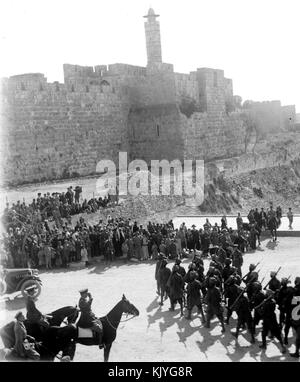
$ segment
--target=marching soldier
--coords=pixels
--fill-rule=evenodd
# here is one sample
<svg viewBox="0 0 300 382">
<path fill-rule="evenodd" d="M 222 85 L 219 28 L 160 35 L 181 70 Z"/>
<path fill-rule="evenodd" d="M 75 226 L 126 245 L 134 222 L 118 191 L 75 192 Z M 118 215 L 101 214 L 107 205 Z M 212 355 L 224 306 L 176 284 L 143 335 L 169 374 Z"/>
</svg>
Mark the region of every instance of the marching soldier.
<svg viewBox="0 0 300 382">
<path fill-rule="evenodd" d="M 214 254 L 211 258 L 212 260 L 211 262 L 214 267 L 219 270 L 220 274 L 221 274 L 223 270 L 223 266 L 218 260 L 217 256 L 215 255 Z"/>
<path fill-rule="evenodd" d="M 232 306 L 236 300 L 240 293 L 241 289 L 235 284 L 235 280 L 234 276 L 230 276 L 228 280 L 228 282 L 227 286 L 225 290 L 225 300 L 228 299 L 227 304 L 227 317 L 225 322 L 227 325 L 229 324 L 229 320 L 232 314 L 235 309 L 232 309 Z"/>
<path fill-rule="evenodd" d="M 262 291 L 262 286 L 260 282 L 257 281 L 252 284 L 252 288 L 253 292 L 250 302 L 250 308 L 255 310 L 254 311 L 254 318 L 253 322 L 254 326 L 254 331 L 255 329 L 255 328 L 263 317 L 262 318 L 261 310 L 257 309 L 254 309 L 255 307 L 260 305 L 265 299 L 266 297 L 264 293 Z"/>
<path fill-rule="evenodd" d="M 226 251 L 221 247 L 215 246 L 218 247 L 217 252 L 216 251 L 217 258 L 219 262 L 220 264 L 221 262 L 222 266 L 224 266 L 226 261 L 227 257 Z"/>
<path fill-rule="evenodd" d="M 202 305 L 201 292 L 200 293 L 201 288 L 201 284 L 199 280 L 197 280 L 197 272 L 193 271 L 190 274 L 191 281 L 187 286 L 187 306 L 188 314 L 186 318 L 191 320 L 191 315 L 193 307 L 197 305 L 198 311 L 198 313 L 200 313 L 202 318 L 202 322 L 205 323 L 205 318 Z"/>
<path fill-rule="evenodd" d="M 274 292 L 277 292 L 280 288 L 281 284 L 279 280 L 277 279 L 276 274 L 277 274 L 276 271 L 271 271 L 270 274 L 270 278 L 271 278 L 268 285 L 268 288 Z"/>
<path fill-rule="evenodd" d="M 223 269 L 222 274 L 223 281 L 225 284 L 226 280 L 228 280 L 230 275 L 232 275 L 232 273 L 231 260 L 228 258 L 226 258 L 225 263 L 225 265 Z"/>
<path fill-rule="evenodd" d="M 239 245 L 235 244 L 234 243 L 235 248 L 232 254 L 232 265 L 237 268 L 237 271 L 240 276 L 242 276 L 241 268 L 243 264 L 243 257 L 241 251 L 236 247 Z"/>
<path fill-rule="evenodd" d="M 249 269 L 249 273 L 245 281 L 247 288 L 247 295 L 250 301 L 252 298 L 252 296 L 254 292 L 255 286 L 253 288 L 253 284 L 258 281 L 258 272 L 255 271 L 255 266 L 254 264 L 250 264 Z"/>
<path fill-rule="evenodd" d="M 262 345 L 259 347 L 264 350 L 266 349 L 266 338 L 269 332 L 271 332 L 271 335 L 278 339 L 280 343 L 281 347 L 281 352 L 284 353 L 287 351 L 283 343 L 281 332 L 279 325 L 277 321 L 275 312 L 276 306 L 275 300 L 273 298 L 274 292 L 270 290 L 267 290 L 266 295 L 266 300 L 262 302 L 262 306 L 257 308 L 262 310 L 261 314 L 262 314 L 263 323 L 262 334 Z"/>
<path fill-rule="evenodd" d="M 243 293 L 241 297 L 239 299 L 236 304 L 236 312 L 238 316 L 238 320 L 237 324 L 236 331 L 234 334 L 235 337 L 238 338 L 240 328 L 247 324 L 248 331 L 250 332 L 251 338 L 251 343 L 255 343 L 254 333 L 255 335 L 253 320 L 251 313 L 249 301 L 248 297 Z"/>
<path fill-rule="evenodd" d="M 291 300 L 291 296 L 292 296 L 294 291 L 293 287 L 289 287 L 288 285 L 289 281 L 287 278 L 282 278 L 281 281 L 281 285 L 277 295 L 276 303 L 277 302 L 280 313 L 279 318 L 279 324 L 281 329 L 283 328 L 283 324 L 289 331 L 290 323 L 290 318 L 288 312 L 289 314 L 290 309 L 287 308 L 290 307 Z M 288 338 L 287 340 L 288 335 L 286 335 L 284 340 L 284 344 L 288 346 Z"/>
<path fill-rule="evenodd" d="M 223 309 L 221 305 L 222 297 L 220 290 L 216 285 L 216 279 L 212 277 L 210 277 L 206 297 L 205 297 L 207 305 L 207 311 L 206 328 L 210 328 L 210 322 L 212 318 L 213 318 L 215 314 L 220 321 L 222 328 L 222 333 L 226 332 L 225 331 L 224 321 L 223 316 Z"/>
<path fill-rule="evenodd" d="M 174 265 L 172 273 L 169 280 L 169 287 L 170 293 L 169 295 L 171 306 L 169 310 L 174 312 L 175 308 L 175 304 L 178 302 L 180 306 L 181 314 L 182 317 L 183 315 L 183 295 L 184 283 L 182 275 L 180 274 L 179 265 Z"/>
<path fill-rule="evenodd" d="M 253 272 L 255 271 L 256 267 L 256 265 L 254 264 L 250 264 L 249 267 L 249 271 L 246 278 L 244 282 L 246 283 L 244 284 L 248 284 L 251 280 L 253 283 Z"/>
</svg>

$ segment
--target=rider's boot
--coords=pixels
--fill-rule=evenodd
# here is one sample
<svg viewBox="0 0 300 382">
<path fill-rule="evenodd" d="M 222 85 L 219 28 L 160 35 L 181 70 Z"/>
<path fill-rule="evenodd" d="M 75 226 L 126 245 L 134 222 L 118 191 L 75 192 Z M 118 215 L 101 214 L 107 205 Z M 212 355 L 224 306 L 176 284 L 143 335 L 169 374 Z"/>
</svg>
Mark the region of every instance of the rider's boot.
<svg viewBox="0 0 300 382">
<path fill-rule="evenodd" d="M 226 331 L 225 326 L 223 321 L 221 321 L 222 330 L 220 331 L 223 333 Z"/>
<path fill-rule="evenodd" d="M 105 344 L 103 342 L 103 332 L 102 330 L 98 332 L 99 334 L 99 349 L 105 348 Z"/>
</svg>

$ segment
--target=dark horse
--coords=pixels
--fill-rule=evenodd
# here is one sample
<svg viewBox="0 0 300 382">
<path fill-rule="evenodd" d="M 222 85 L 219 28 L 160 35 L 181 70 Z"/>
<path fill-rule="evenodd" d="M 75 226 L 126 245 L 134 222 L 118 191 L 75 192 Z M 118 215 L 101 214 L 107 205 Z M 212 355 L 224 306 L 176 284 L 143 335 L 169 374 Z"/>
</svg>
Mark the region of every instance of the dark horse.
<svg viewBox="0 0 300 382">
<path fill-rule="evenodd" d="M 104 361 L 107 362 L 112 344 L 115 339 L 117 334 L 117 330 L 122 317 L 123 313 L 133 315 L 132 318 L 139 315 L 139 312 L 137 308 L 127 300 L 123 294 L 123 297 L 106 316 L 100 318 L 101 322 L 103 326 L 103 333 L 104 355 Z M 90 337 L 79 337 L 78 334 L 79 330 L 77 327 L 77 335 L 74 342 L 89 346 L 95 345 L 99 346 L 99 339 L 97 333 L 95 333 Z M 76 320 L 78 315 L 78 309 L 74 307 L 72 311 L 68 308 L 69 318 L 73 315 L 73 320 Z M 62 311 L 63 307 L 60 311 Z"/>
<path fill-rule="evenodd" d="M 94 345 L 99 345 L 99 340 L 96 333 L 91 337 L 78 337 L 78 333 L 79 329 L 74 324 L 78 317 L 79 311 L 77 307 L 67 306 L 50 313 L 49 326 L 43 326 L 36 324 L 30 325 L 26 320 L 24 323 L 26 327 L 28 334 L 35 338 L 36 342 L 42 342 L 37 346 L 37 350 L 40 354 L 42 360 L 53 361 L 55 357 L 59 359 L 58 354 L 62 350 L 62 357 L 69 356 L 71 360 L 74 358 L 77 343 L 89 346 Z M 134 316 L 138 316 L 139 312 L 137 308 L 127 300 L 124 294 L 122 298 L 108 314 L 100 319 L 103 326 L 104 360 L 107 363 L 112 344 L 116 337 L 118 325 L 121 321 L 122 313 L 130 314 Z M 0 333 L 3 343 L 6 348 L 10 348 L 14 346 L 14 322 L 11 322 L 1 329 Z M 64 322 L 67 326 L 59 326 Z"/>
<path fill-rule="evenodd" d="M 32 324 L 25 320 L 24 323 L 28 334 L 34 338 L 36 342 L 36 350 L 39 352 L 41 360 L 49 361 L 53 361 L 55 357 L 61 359 L 68 355 L 71 361 L 74 356 L 76 347 L 75 343 L 75 339 L 77 336 L 77 330 L 75 326 L 70 324 L 74 318 L 78 314 L 77 309 L 71 306 L 67 306 L 57 310 L 48 315 L 52 317 L 42 324 Z M 14 320 L 4 326 L 0 331 L 0 335 L 5 348 L 9 349 L 13 347 L 15 343 L 14 326 Z M 60 326 L 66 317 L 66 326 Z M 14 354 L 12 353 L 10 358 L 6 360 L 14 360 Z M 62 351 L 62 356 L 58 357 L 59 351 Z"/>
</svg>

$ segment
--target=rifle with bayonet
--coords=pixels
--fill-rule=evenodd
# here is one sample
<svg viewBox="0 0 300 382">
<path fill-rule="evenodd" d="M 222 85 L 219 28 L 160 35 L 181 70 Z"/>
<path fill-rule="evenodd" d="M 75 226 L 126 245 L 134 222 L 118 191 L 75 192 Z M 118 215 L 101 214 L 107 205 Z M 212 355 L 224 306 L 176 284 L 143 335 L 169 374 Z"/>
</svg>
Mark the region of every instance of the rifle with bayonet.
<svg viewBox="0 0 300 382">
<path fill-rule="evenodd" d="M 244 289 L 243 287 L 243 289 L 236 299 L 233 303 L 229 308 L 231 310 L 233 310 L 234 307 L 239 300 L 243 294 L 245 291 L 246 293 L 248 286 L 249 288 L 250 283 L 248 284 L 247 285 Z M 261 271 L 259 270 L 256 272 L 258 273 Z"/>
<path fill-rule="evenodd" d="M 273 277 L 273 278 L 276 277 L 279 272 L 281 268 L 281 266 L 280 266 Z M 272 279 L 272 277 L 263 289 L 266 290 L 270 283 Z"/>
<path fill-rule="evenodd" d="M 255 266 L 253 270 L 248 272 L 245 276 L 242 276 L 244 277 L 240 280 L 244 282 L 246 278 L 247 278 L 249 274 L 255 270 L 260 263 L 259 261 Z"/>
<path fill-rule="evenodd" d="M 256 310 L 262 307 L 266 302 L 270 300 L 274 297 L 273 294 L 272 295 L 263 300 L 260 304 L 255 307 L 254 306 L 254 310 Z"/>
</svg>

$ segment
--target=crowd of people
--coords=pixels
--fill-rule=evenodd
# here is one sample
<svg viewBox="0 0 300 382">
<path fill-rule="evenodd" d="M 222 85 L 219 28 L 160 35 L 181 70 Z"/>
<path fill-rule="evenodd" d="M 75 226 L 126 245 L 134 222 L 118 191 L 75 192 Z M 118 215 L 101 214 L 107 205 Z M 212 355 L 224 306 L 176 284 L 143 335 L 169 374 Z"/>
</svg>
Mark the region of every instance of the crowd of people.
<svg viewBox="0 0 300 382">
<path fill-rule="evenodd" d="M 239 249 L 239 253 L 243 253 L 250 249 L 255 250 L 260 243 L 261 230 L 270 229 L 274 241 L 277 240 L 276 230 L 281 222 L 282 212 L 280 207 L 273 211 L 273 205 L 265 212 L 263 207 L 259 213 L 258 209 L 249 211 L 248 222 L 244 222 L 239 212 L 236 221 L 236 230 L 228 226 L 226 216 L 221 217 L 221 224 L 212 225 L 207 218 L 203 228 L 197 229 L 195 225 L 188 229 L 184 222 L 178 229 L 174 229 L 173 221 L 163 224 L 151 222 L 144 226 L 137 223 L 128 218 L 108 218 L 104 220 L 100 219 L 97 224 L 89 225 L 81 215 L 74 226 L 70 219 L 71 215 L 79 214 L 83 212 L 95 212 L 102 208 L 111 207 L 115 203 L 108 197 L 81 201 L 82 187 L 76 187 L 74 192 L 71 185 L 66 192 L 40 195 L 29 204 L 17 202 L 10 206 L 8 202 L 1 219 L 6 231 L 2 234 L 1 243 L 1 264 L 7 268 L 24 268 L 28 267 L 41 269 L 66 268 L 73 262 L 84 262 L 87 267 L 93 257 L 103 256 L 107 264 L 111 263 L 115 258 L 123 257 L 129 260 L 133 257 L 139 261 L 156 260 L 160 252 L 171 258 L 180 258 L 195 250 L 201 250 L 204 257 L 213 252 L 217 246 L 233 245 Z M 243 261 L 241 256 L 235 252 L 233 263 L 240 269 Z M 293 216 L 290 208 L 288 215 L 291 227 Z"/>
<path fill-rule="evenodd" d="M 1 243 L 1 261 L 2 265 L 8 268 L 20 268 L 30 267 L 45 268 L 49 269 L 55 267 L 67 266 L 72 261 L 81 260 L 81 252 L 85 259 L 87 250 L 93 256 L 89 235 L 90 231 L 86 232 L 86 224 L 83 224 L 82 219 L 77 223 L 76 227 L 72 227 L 71 216 L 86 213 L 92 213 L 111 206 L 115 205 L 115 201 L 111 199 L 110 194 L 104 197 L 94 198 L 88 200 L 82 198 L 82 188 L 78 186 L 73 190 L 71 185 L 66 192 L 49 194 L 49 192 L 43 195 L 40 192 L 35 200 L 34 198 L 30 204 L 18 202 L 11 205 L 7 203 L 2 216 L 2 224 L 5 230 L 2 234 Z M 80 246 L 74 235 L 75 231 L 84 231 L 80 236 Z"/>
<path fill-rule="evenodd" d="M 87 211 L 94 212 L 109 205 L 109 198 L 79 202 L 81 190 L 74 193 L 70 187 L 66 193 L 38 195 L 29 205 L 18 203 L 8 206 L 4 212 L 3 221 L 6 231 L 2 239 L 2 265 L 7 268 L 21 267 L 52 268 L 68 267 L 71 262 L 84 261 L 87 267 L 92 257 L 104 256 L 105 262 L 110 263 L 117 257 L 123 257 L 127 260 L 134 258 L 139 261 L 156 260 L 155 277 L 161 306 L 168 297 L 173 312 L 178 302 L 182 316 L 187 308 L 186 319 L 192 319 L 193 308 L 196 306 L 204 324 L 208 328 L 213 317 L 217 315 L 224 333 L 234 311 L 238 318 L 234 334 L 237 339 L 240 331 L 247 328 L 251 337 L 251 343 L 255 343 L 256 327 L 262 320 L 262 349 L 266 348 L 266 339 L 269 332 L 280 342 L 282 353 L 285 353 L 290 329 L 294 326 L 296 334 L 296 349 L 292 356 L 299 357 L 300 337 L 300 327 L 299 312 L 295 303 L 300 300 L 300 277 L 296 277 L 292 287 L 289 278 L 277 279 L 279 270 L 270 272 L 270 279 L 264 287 L 259 279 L 258 264 L 250 264 L 248 274 L 242 275 L 243 253 L 259 246 L 262 231 L 269 230 L 274 241 L 278 240 L 276 232 L 281 223 L 282 211 L 279 206 L 275 211 L 271 203 L 267 210 L 254 209 L 249 212 L 246 223 L 238 213 L 235 228 L 229 227 L 226 216 L 222 216 L 220 224 L 211 224 L 208 217 L 202 228 L 196 229 L 195 224 L 189 229 L 183 221 L 178 229 L 174 227 L 172 220 L 164 224 L 149 222 L 144 226 L 128 218 L 108 218 L 90 226 L 81 215 L 74 226 L 69 219 L 70 215 Z M 187 271 L 181 264 L 183 257 L 193 257 Z M 290 208 L 288 212 L 289 226 L 292 230 L 293 214 Z M 172 269 L 167 266 L 171 258 L 176 261 Z M 209 259 L 209 267 L 205 273 L 204 259 Z M 278 308 L 279 320 L 276 313 Z"/>
</svg>

